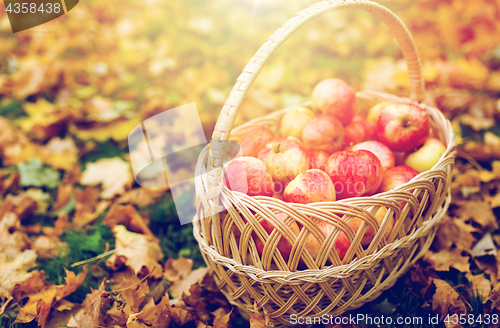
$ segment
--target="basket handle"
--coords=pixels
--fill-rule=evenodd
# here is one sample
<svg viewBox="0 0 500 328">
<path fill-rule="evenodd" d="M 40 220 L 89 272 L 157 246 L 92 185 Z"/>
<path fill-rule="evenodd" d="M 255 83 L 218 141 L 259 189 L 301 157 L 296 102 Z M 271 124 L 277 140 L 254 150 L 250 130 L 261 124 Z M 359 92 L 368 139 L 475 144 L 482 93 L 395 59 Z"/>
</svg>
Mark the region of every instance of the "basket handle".
<svg viewBox="0 0 500 328">
<path fill-rule="evenodd" d="M 326 0 L 310 6 L 292 17 L 275 32 L 269 38 L 259 49 L 246 66 L 238 78 L 223 107 L 216 123 L 212 137 L 213 141 L 228 141 L 239 106 L 243 98 L 251 85 L 272 53 L 294 32 L 300 27 L 311 19 L 329 11 L 333 11 L 341 9 L 360 9 L 371 13 L 384 22 L 393 33 L 401 48 L 408 67 L 411 89 L 410 97 L 418 101 L 422 101 L 425 93 L 420 60 L 415 44 L 408 30 L 402 21 L 395 14 L 385 7 L 368 0 Z M 220 184 L 220 172 L 225 152 L 226 142 L 212 142 L 210 152 L 212 170 L 207 175 L 210 191 Z M 211 196 L 217 196 L 221 189 L 219 186 Z"/>
</svg>

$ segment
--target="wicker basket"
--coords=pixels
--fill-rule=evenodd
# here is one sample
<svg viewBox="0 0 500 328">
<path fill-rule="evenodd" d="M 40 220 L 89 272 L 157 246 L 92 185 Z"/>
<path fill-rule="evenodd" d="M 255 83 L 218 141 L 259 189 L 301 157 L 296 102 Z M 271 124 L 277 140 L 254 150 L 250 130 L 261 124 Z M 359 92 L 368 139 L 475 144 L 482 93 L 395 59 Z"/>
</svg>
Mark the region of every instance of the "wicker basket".
<svg viewBox="0 0 500 328">
<path fill-rule="evenodd" d="M 354 309 L 374 299 L 396 282 L 397 278 L 425 253 L 432 243 L 438 224 L 450 202 L 450 180 L 456 154 L 455 137 L 450 123 L 439 110 L 418 102 L 424 99 L 424 87 L 419 57 L 412 38 L 401 20 L 387 9 L 373 2 L 347 0 L 343 1 L 323 1 L 309 7 L 293 17 L 276 31 L 257 52 L 241 74 L 221 111 L 213 135 L 213 141 L 237 140 L 248 127 L 262 125 L 276 131 L 282 117 L 291 107 L 251 121 L 232 130 L 232 125 L 243 97 L 268 58 L 290 34 L 310 19 L 326 12 L 344 8 L 355 8 L 370 12 L 386 23 L 393 32 L 401 47 L 408 66 L 412 91 L 409 99 L 378 92 L 362 91 L 357 93 L 357 107 L 368 108 L 381 101 L 418 103 L 429 115 L 435 136 L 447 146 L 447 150 L 432 169 L 420 174 L 409 182 L 390 191 L 369 197 L 350 198 L 341 201 L 306 204 L 286 203 L 276 198 L 264 197 L 252 197 L 227 189 L 221 182 L 221 164 L 224 158 L 226 142 L 214 143 L 203 151 L 199 158 L 197 168 L 202 174 L 195 179 L 197 195 L 197 214 L 194 220 L 194 235 L 198 242 L 205 261 L 210 269 L 214 271 L 218 286 L 232 304 L 238 306 L 244 315 L 254 311 L 254 304 L 259 311 L 267 311 L 275 326 L 290 326 L 290 315 L 316 317 L 326 314 L 336 316 L 348 310 Z M 334 242 L 341 231 L 351 240 L 351 246 L 342 261 L 333 248 Z M 316 259 L 303 247 L 310 233 L 323 245 Z M 282 237 L 294 246 L 289 259 L 285 261 L 276 246 Z M 362 236 L 369 226 L 377 233 L 368 248 L 361 247 Z M 336 228 L 325 238 L 316 225 L 319 219 L 332 225 Z M 374 215 L 382 205 L 389 209 L 380 227 Z M 355 218 L 365 221 L 356 234 L 347 223 Z M 271 234 L 266 233 L 260 222 L 265 219 L 276 228 Z M 262 255 L 258 253 L 253 236 L 257 236 L 265 245 Z M 289 227 L 293 221 L 304 227 L 297 237 Z M 384 236 L 392 215 L 394 226 L 388 238 Z M 289 217 L 283 222 L 275 217 L 280 211 Z"/>
</svg>

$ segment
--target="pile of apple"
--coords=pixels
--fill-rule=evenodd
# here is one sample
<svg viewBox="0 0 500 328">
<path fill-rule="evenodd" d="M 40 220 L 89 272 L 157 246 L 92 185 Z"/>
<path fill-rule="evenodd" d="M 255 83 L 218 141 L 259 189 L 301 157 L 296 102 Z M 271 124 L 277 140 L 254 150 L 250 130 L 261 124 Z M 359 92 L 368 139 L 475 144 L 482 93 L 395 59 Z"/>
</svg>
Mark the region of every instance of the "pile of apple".
<svg viewBox="0 0 500 328">
<path fill-rule="evenodd" d="M 447 149 L 441 141 L 431 136 L 431 125 L 426 111 L 415 104 L 407 103 L 379 103 L 370 109 L 366 118 L 356 113 L 356 99 L 354 90 L 340 79 L 328 79 L 319 83 L 313 90 L 311 108 L 300 106 L 288 111 L 282 118 L 279 135 L 262 125 L 249 128 L 241 138 L 240 143 L 242 157 L 238 157 L 225 164 L 224 184 L 231 190 L 242 192 L 250 196 L 266 196 L 278 198 L 284 201 L 305 204 L 317 202 L 329 202 L 353 197 L 368 196 L 390 190 L 409 181 L 421 172 L 431 169 Z M 341 260 L 350 246 L 349 239 L 341 232 L 336 239 L 334 247 Z M 322 245 L 310 232 L 305 248 L 315 259 Z M 284 259 L 288 259 L 292 245 L 282 237 L 277 247 Z M 334 229 L 333 225 L 318 220 L 316 224 L 326 237 Z M 361 244 L 367 248 L 376 233 L 369 227 L 365 232 Z M 375 215 L 381 225 L 388 209 L 382 206 Z M 260 223 L 269 235 L 275 227 L 264 218 Z M 356 218 L 348 222 L 356 233 L 363 221 Z M 294 222 L 288 226 L 296 236 L 303 227 Z M 262 255 L 264 244 L 254 235 L 258 251 Z M 389 238 L 394 223 L 392 217 L 384 237 Z M 277 213 L 277 219 L 284 220 L 288 217 L 285 213 Z"/>
</svg>

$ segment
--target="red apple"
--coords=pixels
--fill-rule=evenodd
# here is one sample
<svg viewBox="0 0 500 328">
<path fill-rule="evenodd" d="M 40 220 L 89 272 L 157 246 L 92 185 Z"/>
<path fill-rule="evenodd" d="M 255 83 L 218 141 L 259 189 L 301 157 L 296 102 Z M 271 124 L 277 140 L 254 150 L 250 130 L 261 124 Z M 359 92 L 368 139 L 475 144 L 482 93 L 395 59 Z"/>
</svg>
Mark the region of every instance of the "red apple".
<svg viewBox="0 0 500 328">
<path fill-rule="evenodd" d="M 287 185 L 284 194 L 284 200 L 287 202 L 292 202 L 306 204 L 316 202 L 335 201 L 336 197 L 334 186 L 329 176 L 323 171 L 316 169 L 310 169 L 300 174 Z"/>
<path fill-rule="evenodd" d="M 344 135 L 344 145 L 350 148 L 351 144 L 356 144 L 371 139 L 374 133 L 375 125 L 371 123 L 366 120 L 360 115 L 356 114 L 350 124 L 346 125 L 344 129 L 345 134 Z"/>
<path fill-rule="evenodd" d="M 289 136 L 280 136 L 275 140 L 267 144 L 261 151 L 258 156 L 265 164 L 272 177 L 275 182 L 286 183 L 294 179 L 298 174 L 307 170 L 308 168 L 308 156 L 304 144 L 296 138 Z"/>
<path fill-rule="evenodd" d="M 308 150 L 318 150 L 325 151 L 329 153 L 332 153 L 341 149 L 343 144 L 344 132 L 344 128 L 339 120 L 330 115 L 319 115 L 307 123 L 302 132 L 302 139 Z"/>
<path fill-rule="evenodd" d="M 431 169 L 438 162 L 440 158 L 446 150 L 445 145 L 439 140 L 435 138 L 430 138 L 425 141 L 422 147 L 413 152 L 406 155 L 404 160 L 404 164 L 413 168 L 420 172 L 423 172 Z"/>
<path fill-rule="evenodd" d="M 323 114 L 334 115 L 344 126 L 350 123 L 356 111 L 355 102 L 356 104 L 356 98 L 354 90 L 343 81 L 339 79 L 328 79 L 317 84 L 312 93 L 312 108 L 321 110 Z"/>
<path fill-rule="evenodd" d="M 259 153 L 265 145 L 271 141 L 276 139 L 276 135 L 269 129 L 265 127 L 261 126 L 256 126 L 248 129 L 242 136 L 239 141 L 240 146 L 241 150 L 243 156 L 248 156 L 257 157 Z"/>
<path fill-rule="evenodd" d="M 380 160 L 382 164 L 384 171 L 385 171 L 395 166 L 395 156 L 391 149 L 382 143 L 378 141 L 370 140 L 372 141 L 367 141 L 357 144 L 352 148 L 354 151 L 359 150 L 366 150 L 370 151 L 376 155 Z"/>
<path fill-rule="evenodd" d="M 385 144 L 395 152 L 404 152 L 409 151 L 421 146 L 429 136 L 430 130 L 430 123 L 427 113 L 421 108 L 413 104 L 393 104 L 382 109 L 376 124 L 376 132 L 381 142 Z"/>
<path fill-rule="evenodd" d="M 365 231 L 365 232 L 361 241 L 361 246 L 365 247 L 369 246 L 373 239 L 375 235 L 373 230 L 369 225 Z M 385 216 L 388 210 L 386 207 L 382 206 L 376 211 L 375 217 L 380 225 L 382 225 Z M 364 221 L 358 218 L 355 218 L 348 222 L 349 224 L 356 234 L 359 229 L 361 225 Z M 394 216 L 392 215 L 389 219 L 390 221 L 386 231 L 385 230 L 384 237 L 388 239 L 392 231 L 394 224 Z"/>
<path fill-rule="evenodd" d="M 224 184 L 231 190 L 241 192 L 251 196 L 273 196 L 273 181 L 271 175 L 268 171 L 265 164 L 259 159 L 252 157 L 240 157 L 232 160 L 224 165 L 225 172 L 224 177 Z"/>
<path fill-rule="evenodd" d="M 326 171 L 326 165 L 330 154 L 324 151 L 317 151 L 311 150 L 313 151 L 308 151 L 309 159 L 309 169 L 319 169 L 323 171 Z"/>
<path fill-rule="evenodd" d="M 288 242 L 287 239 L 281 236 L 277 245 L 277 248 L 280 252 L 285 261 L 289 258 L 293 245 Z M 270 235 L 274 231 L 275 227 L 268 221 L 264 219 L 261 224 L 265 231 Z M 253 233 L 253 238 L 256 244 L 258 252 L 262 256 L 265 244 Z M 297 222 L 293 222 L 288 226 L 294 234 L 298 236 L 300 232 Z M 276 213 L 278 220 L 283 221 L 289 216 L 283 213 Z"/>
<path fill-rule="evenodd" d="M 329 159 L 327 165 L 327 172 L 334 184 L 336 192 L 337 199 L 343 199 L 351 197 L 356 197 L 373 194 L 379 187 L 382 182 L 383 172 L 382 164 L 376 155 L 369 151 L 365 150 L 360 150 L 356 151 L 342 151 L 332 154 Z"/>
<path fill-rule="evenodd" d="M 316 116 L 309 108 L 303 106 L 299 106 L 292 109 L 283 115 L 281 122 L 280 130 L 280 134 L 283 135 L 293 136 L 294 137 L 300 139 L 302 138 L 302 133 L 303 129 L 308 122 Z"/>
<path fill-rule="evenodd" d="M 386 107 L 392 105 L 392 103 L 384 101 L 373 106 L 368 112 L 366 120 L 374 125 L 377 123 L 381 110 Z"/>
<path fill-rule="evenodd" d="M 340 232 L 334 242 L 334 249 L 337 253 L 341 261 L 346 254 L 351 244 L 349 240 L 346 235 L 342 232 Z M 323 243 L 317 240 L 312 233 L 309 233 L 308 238 L 305 244 L 305 248 L 314 259 L 318 257 L 320 249 Z M 325 237 L 325 238 L 336 228 L 330 224 L 323 221 L 319 221 L 316 225 L 320 230 Z"/>
<path fill-rule="evenodd" d="M 383 180 L 377 192 L 385 192 L 395 188 L 403 184 L 408 182 L 420 173 L 418 171 L 408 166 L 397 166 L 393 168 L 386 171 L 383 176 Z"/>
</svg>

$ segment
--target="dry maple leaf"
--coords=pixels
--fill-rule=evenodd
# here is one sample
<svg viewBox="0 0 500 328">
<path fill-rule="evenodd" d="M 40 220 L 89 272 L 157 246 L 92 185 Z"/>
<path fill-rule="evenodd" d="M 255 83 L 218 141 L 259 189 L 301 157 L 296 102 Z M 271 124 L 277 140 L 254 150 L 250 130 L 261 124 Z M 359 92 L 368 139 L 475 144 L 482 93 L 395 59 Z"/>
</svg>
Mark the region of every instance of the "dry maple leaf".
<svg viewBox="0 0 500 328">
<path fill-rule="evenodd" d="M 113 284 L 113 292 L 118 293 L 122 296 L 126 303 L 125 310 L 127 314 L 138 309 L 144 299 L 149 292 L 149 287 L 146 280 L 140 280 L 131 270 L 127 268 L 126 270 L 119 271 L 114 273 L 112 278 Z"/>
<path fill-rule="evenodd" d="M 477 229 L 459 220 L 450 218 L 448 215 L 444 215 L 442 219 L 438 230 L 436 234 L 435 242 L 438 246 L 438 249 L 450 249 L 454 244 L 458 249 L 470 252 L 475 239 L 472 233 L 477 231 Z"/>
<path fill-rule="evenodd" d="M 164 302 L 167 310 L 167 315 L 176 323 L 182 326 L 182 325 L 193 320 L 193 315 L 187 310 L 185 305 L 182 301 L 175 304 L 176 305 L 170 305 L 168 297 L 163 297 L 161 302 Z"/>
<path fill-rule="evenodd" d="M 225 328 L 229 327 L 229 322 L 232 311 L 228 312 L 227 312 L 222 308 L 220 308 L 215 311 L 211 313 L 214 315 L 213 326 L 215 328 Z"/>
<path fill-rule="evenodd" d="M 171 282 L 177 281 L 188 275 L 191 271 L 193 266 L 193 260 L 184 258 L 182 256 L 177 259 L 169 258 L 166 262 L 164 266 L 164 277 Z"/>
<path fill-rule="evenodd" d="M 149 236 L 153 240 L 157 239 L 155 235 L 151 231 L 141 215 L 140 216 L 132 205 L 128 205 L 124 206 L 120 205 L 113 205 L 110 209 L 108 215 L 104 218 L 103 223 L 107 225 L 111 228 L 113 228 L 118 224 L 122 224 L 129 230 L 142 234 Z"/>
<path fill-rule="evenodd" d="M 154 203 L 158 199 L 165 194 L 168 188 L 158 188 L 140 187 L 127 192 L 119 198 L 116 202 L 119 204 L 131 204 L 136 205 L 140 208 L 144 208 Z"/>
<path fill-rule="evenodd" d="M 48 258 L 54 258 L 63 251 L 67 249 L 67 243 L 63 242 L 56 236 L 50 236 L 40 235 L 32 242 L 31 248 L 37 252 L 39 258 L 43 259 Z"/>
<path fill-rule="evenodd" d="M 433 282 L 436 287 L 436 289 L 432 299 L 432 311 L 438 310 L 436 311 L 443 317 L 448 314 L 459 314 L 466 313 L 466 307 L 462 300 L 460 296 L 453 287 L 443 280 L 437 279 L 433 279 Z"/>
<path fill-rule="evenodd" d="M 192 285 L 202 282 L 205 276 L 208 272 L 208 268 L 202 267 L 190 272 L 184 276 L 173 282 L 169 290 L 170 294 L 175 298 L 181 298 L 185 292 L 187 295 L 191 295 L 189 291 Z"/>
<path fill-rule="evenodd" d="M 462 256 L 462 251 L 457 248 L 452 249 L 451 251 L 444 249 L 436 253 L 429 251 L 425 253 L 423 258 L 426 262 L 430 263 L 433 268 L 437 271 L 449 271 L 450 267 L 452 267 L 460 271 L 465 273 L 470 272 L 469 261 L 469 257 Z"/>
<path fill-rule="evenodd" d="M 153 299 L 150 299 L 142 311 L 138 313 L 130 314 L 126 324 L 128 328 L 150 328 L 148 327 L 167 328 L 171 324 L 171 319 L 168 315 L 167 307 L 165 302 L 160 302 L 156 306 Z"/>
<path fill-rule="evenodd" d="M 69 138 L 63 139 L 57 137 L 53 137 L 48 143 L 42 150 L 44 162 L 53 167 L 59 169 L 66 170 L 71 168 L 78 160 L 78 150 L 74 143 L 73 139 Z"/>
<path fill-rule="evenodd" d="M 19 313 L 14 323 L 27 323 L 36 319 L 39 326 L 43 328 L 53 305 L 76 290 L 84 281 L 87 271 L 83 270 L 80 274 L 76 275 L 72 272 L 66 270 L 65 284 L 57 286 L 56 285 L 48 284 L 43 280 L 43 274 L 34 276 L 38 280 L 32 279 L 27 285 L 29 286 L 20 286 L 14 289 L 13 294 L 15 298 L 28 298 L 26 304 L 19 308 Z"/>
<path fill-rule="evenodd" d="M 249 313 L 250 317 L 250 328 L 264 328 L 273 327 L 273 325 L 269 320 L 269 316 L 265 308 L 262 314 L 258 312 L 257 304 L 255 302 L 254 305 L 254 312 Z"/>
<path fill-rule="evenodd" d="M 472 219 L 479 224 L 484 228 L 498 228 L 498 224 L 495 216 L 488 202 L 484 201 L 476 201 L 469 200 L 465 201 L 454 201 L 454 204 L 458 205 L 461 207 L 456 211 L 456 215 L 463 220 L 467 220 Z"/>
<path fill-rule="evenodd" d="M 15 257 L 10 261 L 5 254 L 0 253 L 0 300 L 4 300 L 12 296 L 12 292 L 15 286 L 21 284 L 30 278 L 36 272 L 27 272 L 36 265 L 36 252 L 32 250 L 26 250 Z"/>
<path fill-rule="evenodd" d="M 101 197 L 105 199 L 110 199 L 117 195 L 124 194 L 127 189 L 131 187 L 133 180 L 130 164 L 119 157 L 115 157 L 113 158 L 109 158 L 101 159 L 94 163 L 88 163 L 86 169 L 81 176 L 80 183 L 84 185 L 93 185 L 91 186 L 102 184 L 102 188 Z"/>
<path fill-rule="evenodd" d="M 99 193 L 98 189 L 91 187 L 86 187 L 83 191 L 78 189 L 74 189 L 75 199 L 76 199 L 75 208 L 76 210 L 73 219 L 73 223 L 78 227 L 82 227 L 96 219 L 99 213 L 97 213 L 97 205 L 99 201 Z"/>
<path fill-rule="evenodd" d="M 491 282 L 490 280 L 485 278 L 484 274 L 474 275 L 471 274 L 473 273 L 467 273 L 466 276 L 472 285 L 472 292 L 476 295 L 481 295 L 483 300 L 486 301 L 491 291 Z"/>
<path fill-rule="evenodd" d="M 111 327 L 109 318 L 103 314 L 108 310 L 108 305 L 110 302 L 109 293 L 105 291 L 105 280 L 103 280 L 98 290 L 92 290 L 90 294 L 87 295 L 82 305 L 82 309 L 73 317 L 68 322 L 67 326 L 73 328 L 92 328 Z"/>
<path fill-rule="evenodd" d="M 116 251 L 106 262 L 106 264 L 115 270 L 122 265 L 125 265 L 131 268 L 135 274 L 143 273 L 148 274 L 155 278 L 161 278 L 163 274 L 162 266 L 158 262 L 163 258 L 163 254 L 157 239 L 153 240 L 148 236 L 135 233 L 128 231 L 123 225 L 117 225 L 112 229 L 116 238 Z"/>
<path fill-rule="evenodd" d="M 0 253 L 7 257 L 10 260 L 14 258 L 20 254 L 25 249 L 29 248 L 29 243 L 26 235 L 20 231 L 21 229 L 19 220 L 15 214 L 11 212 L 8 212 L 0 218 Z"/>
</svg>

